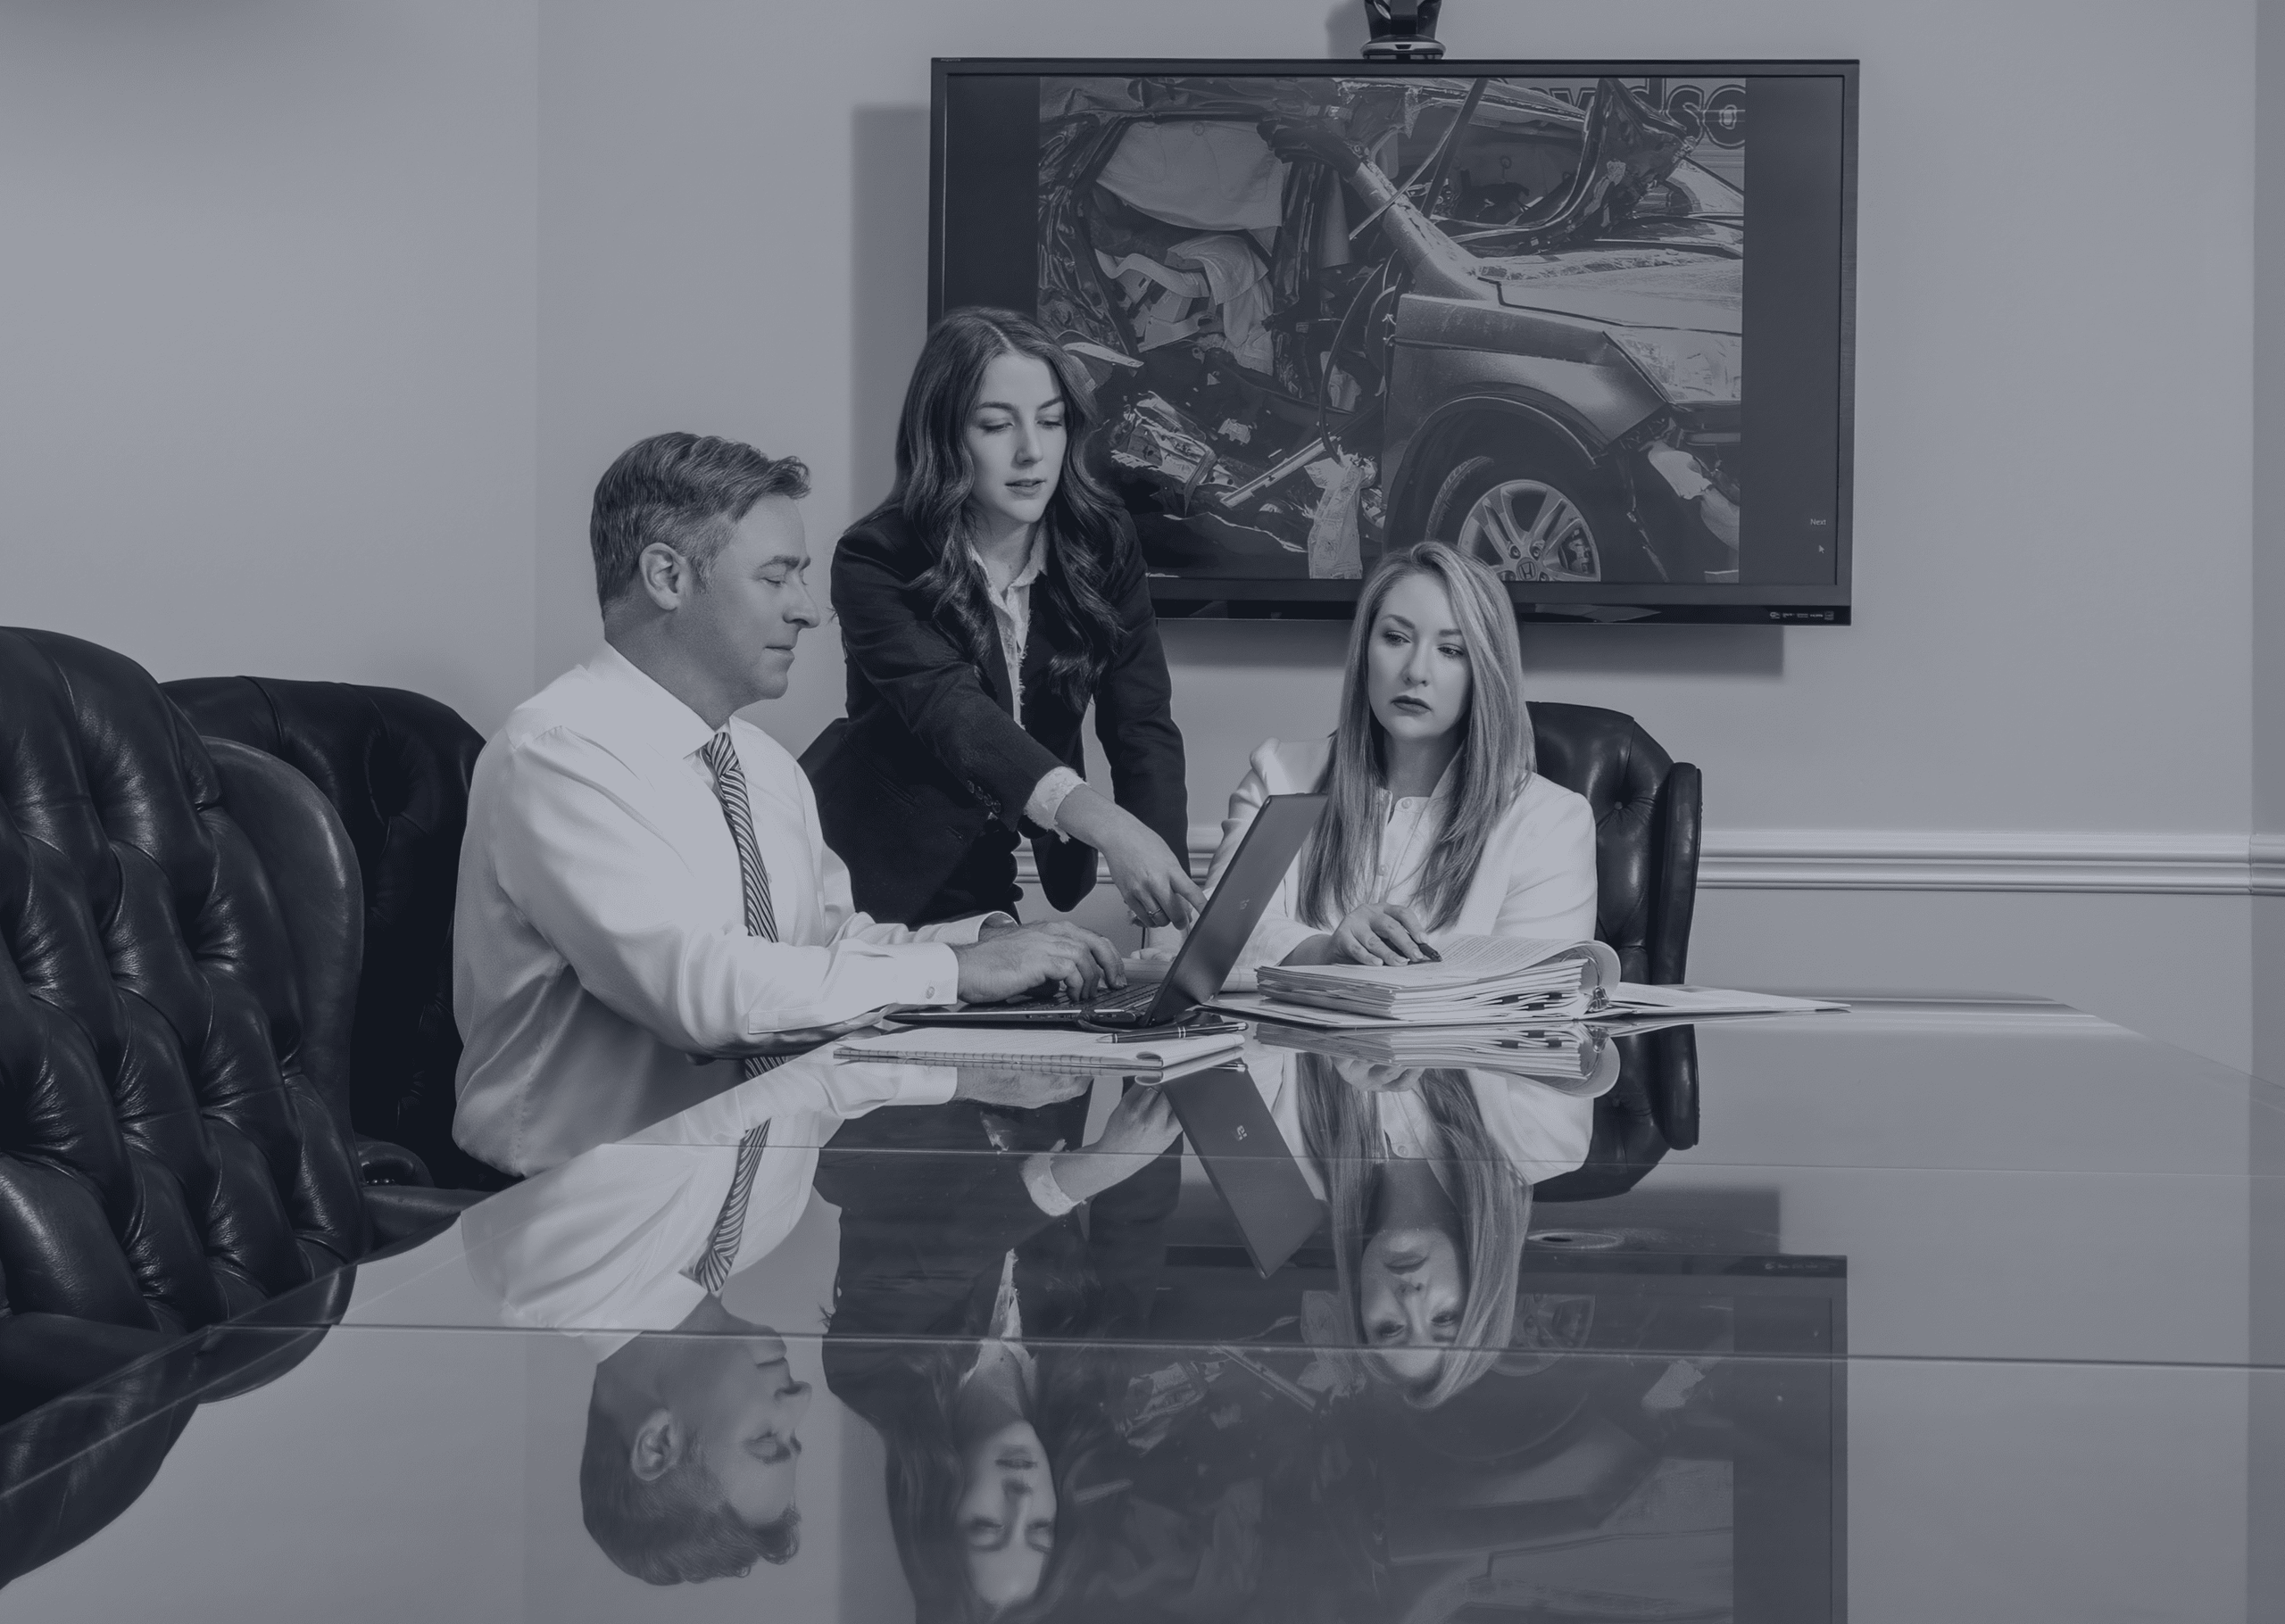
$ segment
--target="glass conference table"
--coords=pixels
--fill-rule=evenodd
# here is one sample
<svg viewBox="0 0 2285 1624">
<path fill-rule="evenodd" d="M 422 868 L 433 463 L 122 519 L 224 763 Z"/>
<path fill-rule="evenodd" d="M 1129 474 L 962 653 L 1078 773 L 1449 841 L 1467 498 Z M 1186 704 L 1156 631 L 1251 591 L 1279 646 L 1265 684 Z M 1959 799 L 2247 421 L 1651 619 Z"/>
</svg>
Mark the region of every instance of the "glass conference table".
<svg viewBox="0 0 2285 1624">
<path fill-rule="evenodd" d="M 214 1330 L 0 1430 L 1 1619 L 1419 1620 L 2229 1620 L 2285 1618 L 2284 1095 L 2223 1067 L 2048 1003 L 1862 1000 L 1848 1014 L 1712 1022 L 1536 1055 L 1513 1071 L 1403 1070 L 1290 1037 L 1176 1085 L 1191 1144 L 1158 1154 L 1164 1106 L 1118 1080 L 856 1066 L 811 1056 L 485 1201 L 443 1235 Z"/>
</svg>

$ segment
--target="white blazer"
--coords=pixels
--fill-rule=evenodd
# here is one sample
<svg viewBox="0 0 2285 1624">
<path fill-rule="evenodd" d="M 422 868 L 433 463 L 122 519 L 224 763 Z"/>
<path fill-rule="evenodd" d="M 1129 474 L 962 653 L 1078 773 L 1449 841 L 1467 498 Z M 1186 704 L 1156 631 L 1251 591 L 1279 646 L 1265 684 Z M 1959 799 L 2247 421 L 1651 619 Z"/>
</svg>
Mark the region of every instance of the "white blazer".
<svg viewBox="0 0 2285 1624">
<path fill-rule="evenodd" d="M 1534 772 L 1490 834 L 1461 907 L 1450 924 L 1426 932 L 1435 944 L 1458 935 L 1497 935 L 1566 940 L 1588 939 L 1594 933 L 1597 901 L 1595 822 L 1585 799 Z M 1233 794 L 1208 881 L 1209 891 L 1218 882 L 1267 796 L 1315 791 L 1330 757 L 1333 741 L 1329 737 L 1302 742 L 1267 741 L 1251 754 L 1249 773 Z M 1396 800 L 1383 833 L 1380 871 L 1370 899 L 1397 904 L 1413 904 L 1423 867 L 1442 832 L 1453 776 L 1449 770 L 1430 796 Z M 1297 902 L 1301 863 L 1298 857 L 1270 901 L 1236 966 L 1241 972 L 1283 961 L 1297 946 L 1326 929 L 1303 921 Z"/>
</svg>

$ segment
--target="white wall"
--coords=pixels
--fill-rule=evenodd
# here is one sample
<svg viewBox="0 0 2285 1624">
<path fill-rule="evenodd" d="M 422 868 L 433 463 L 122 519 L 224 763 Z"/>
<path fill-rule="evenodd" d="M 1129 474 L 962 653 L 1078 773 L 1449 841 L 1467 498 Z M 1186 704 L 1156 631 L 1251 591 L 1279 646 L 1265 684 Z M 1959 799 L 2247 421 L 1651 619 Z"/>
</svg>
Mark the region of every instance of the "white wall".
<svg viewBox="0 0 2285 1624">
<path fill-rule="evenodd" d="M 2251 316 L 2251 9 L 2245 0 L 2097 7 L 2058 0 L 1939 4 L 1550 0 L 1528 8 L 1457 7 L 1446 33 L 1483 54 L 1857 56 L 1863 58 L 1857 523 L 1858 625 L 1848 630 L 1552 626 L 1530 634 L 1537 693 L 1631 709 L 1676 753 L 1709 766 L 1716 821 L 1730 827 L 2242 829 L 2247 799 L 2249 360 L 2241 342 L 2183 343 L 2181 312 L 2206 332 L 2243 334 Z M 860 0 L 819 12 L 813 53 L 781 10 L 675 0 L 585 0 L 544 16 L 542 304 L 543 664 L 570 659 L 590 632 L 577 515 L 602 462 L 638 433 L 687 420 L 809 455 L 819 476 L 810 521 L 821 541 L 885 488 L 892 412 L 922 329 L 927 61 L 933 54 L 1322 53 L 1325 0 L 1041 8 L 1018 0 Z M 1330 626 L 1198 626 L 1176 634 L 1180 716 L 1192 746 L 1194 812 L 1208 816 L 1260 736 L 1320 726 L 1340 633 Z M 836 710 L 837 684 L 809 683 L 770 721 L 802 742 Z M 2189 234 L 2101 230 L 2132 197 L 2160 198 Z M 598 230 L 639 177 L 656 230 Z M 2168 109 L 2113 140 L 2094 110 L 2132 104 Z"/>
<path fill-rule="evenodd" d="M 1018 0 L 850 0 L 814 14 L 746 0 L 176 1 L 18 0 L 0 21 L 0 214 L 12 226 L 0 385 L 0 469 L 13 501 L 0 553 L 0 619 L 70 629 L 129 650 L 163 676 L 237 669 L 396 683 L 439 694 L 487 728 L 595 635 L 583 522 L 594 477 L 632 439 L 678 425 L 802 452 L 818 475 L 808 517 L 819 548 L 886 486 L 891 414 L 923 327 L 926 62 L 933 54 L 1348 54 L 1357 37 L 1351 0 L 1040 7 Z M 2248 738 L 2285 733 L 2274 705 L 2256 715 L 2254 619 L 2277 617 L 2252 568 L 2254 0 L 1948 0 L 1906 8 L 1866 0 L 1544 0 L 1528 8 L 1455 7 L 1445 30 L 1464 53 L 1553 55 L 1857 56 L 1863 61 L 1856 626 L 1847 629 L 1547 627 L 1528 637 L 1534 692 L 1632 710 L 1671 750 L 1707 768 L 1710 845 L 2045 846 L 2075 832 L 2198 848 L 2256 827 Z M 1932 984 L 2003 978 L 2242 1063 L 2253 1049 L 2252 913 L 2241 883 L 2092 907 L 2081 895 L 2016 892 L 2004 872 L 1972 891 L 1710 891 L 1696 940 L 1699 973 L 1734 979 Z M 1254 741 L 1321 727 L 1340 635 L 1329 626 L 1238 623 L 1169 630 L 1196 818 L 1209 821 Z M 810 641 L 789 697 L 761 719 L 797 746 L 840 709 L 840 663 L 828 629 Z M 2285 803 L 2285 750 L 2268 749 L 2264 805 Z M 2156 209 L 2166 229 L 2119 226 Z"/>
<path fill-rule="evenodd" d="M 2264 1077 L 2285 1081 L 2285 303 L 2274 292 L 2285 284 L 2285 3 L 2259 0 L 2256 148 L 2260 159 L 2255 203 L 2256 286 L 2271 294 L 2256 306 L 2255 333 L 2253 526 L 2251 535 L 2255 631 L 2253 687 L 2254 831 L 2267 862 L 2264 877 L 2273 893 L 2254 900 L 2253 990 L 2255 1069 Z"/>
<path fill-rule="evenodd" d="M 53 627 L 122 649 L 163 678 L 237 672 L 398 684 L 442 697 L 489 729 L 528 691 L 533 640 L 535 0 L 13 0 L 0 14 L 0 271 L 6 316 L 0 327 L 0 623 Z"/>
<path fill-rule="evenodd" d="M 1526 645 L 1536 694 L 1629 709 L 1677 755 L 1705 766 L 1713 836 L 1741 831 L 2231 833 L 2248 829 L 2249 432 L 2251 261 L 2251 4 L 2242 0 L 2156 6 L 2023 0 L 1927 4 L 1546 1 L 1528 8 L 1457 7 L 1445 33 L 1481 54 L 1858 56 L 1864 62 L 1858 306 L 1857 625 L 1851 628 L 1533 627 Z M 885 489 L 893 410 L 923 332 L 926 62 L 931 54 L 1304 54 L 1353 48 L 1349 4 L 1299 0 L 1041 8 L 1010 0 L 856 0 L 804 27 L 778 8 L 582 0 L 543 17 L 539 679 L 575 659 L 595 631 L 580 530 L 587 489 L 609 457 L 641 434 L 680 424 L 802 452 L 818 476 L 809 521 L 819 546 Z M 2244 896 L 2149 895 L 2110 914 L 2068 895 L 1711 892 L 1697 939 L 1701 974 L 1874 985 L 1986 983 L 2065 997 L 2240 1064 L 2250 1055 Z M 1236 623 L 1168 628 L 1196 820 L 1211 820 L 1254 742 L 1323 727 L 1342 633 L 1331 626 Z M 805 651 L 792 695 L 758 717 L 797 749 L 841 708 L 839 663 L 827 631 Z M 2180 231 L 2106 230 L 2135 199 L 2159 200 Z M 2100 108 L 2165 107 L 2123 136 Z M 639 194 L 653 229 L 606 231 Z"/>
</svg>

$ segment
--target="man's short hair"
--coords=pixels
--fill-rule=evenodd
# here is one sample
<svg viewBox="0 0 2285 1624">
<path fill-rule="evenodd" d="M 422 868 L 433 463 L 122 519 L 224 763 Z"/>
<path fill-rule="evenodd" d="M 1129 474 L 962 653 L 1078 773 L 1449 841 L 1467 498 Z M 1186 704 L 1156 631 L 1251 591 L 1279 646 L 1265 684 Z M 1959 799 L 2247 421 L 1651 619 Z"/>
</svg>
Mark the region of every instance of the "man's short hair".
<svg viewBox="0 0 2285 1624">
<path fill-rule="evenodd" d="M 667 544 L 686 559 L 702 585 L 710 563 L 755 503 L 766 496 L 804 497 L 809 492 L 808 469 L 796 457 L 772 459 L 748 444 L 678 432 L 651 436 L 628 449 L 613 462 L 595 488 L 589 533 L 599 602 L 606 608 L 635 584 L 641 552 L 652 543 Z"/>
<path fill-rule="evenodd" d="M 717 1478 L 702 1460 L 685 1460 L 649 1482 L 636 1477 L 630 1464 L 631 1444 L 598 1400 L 591 1402 L 579 1473 L 583 1522 L 593 1540 L 619 1569 L 649 1584 L 661 1586 L 744 1575 L 757 1559 L 783 1565 L 798 1552 L 800 1516 L 794 1506 L 771 1523 L 755 1529 L 743 1521 L 727 1503 Z"/>
</svg>

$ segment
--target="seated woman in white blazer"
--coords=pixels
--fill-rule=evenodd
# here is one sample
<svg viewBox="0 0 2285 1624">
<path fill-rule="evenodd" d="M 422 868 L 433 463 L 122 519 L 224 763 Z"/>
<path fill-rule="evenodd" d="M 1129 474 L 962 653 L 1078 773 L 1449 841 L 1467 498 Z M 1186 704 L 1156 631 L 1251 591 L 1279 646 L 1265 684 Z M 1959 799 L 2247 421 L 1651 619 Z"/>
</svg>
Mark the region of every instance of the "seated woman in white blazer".
<svg viewBox="0 0 2285 1624">
<path fill-rule="evenodd" d="M 1217 883 L 1266 796 L 1321 790 L 1330 797 L 1325 816 L 1269 904 L 1239 965 L 1417 962 L 1426 946 L 1471 933 L 1573 940 L 1593 935 L 1597 899 L 1595 823 L 1586 800 L 1536 773 L 1532 726 L 1523 697 L 1516 618 L 1499 580 L 1443 543 L 1425 543 L 1388 557 L 1364 585 L 1352 628 L 1337 726 L 1331 737 L 1295 742 L 1267 740 L 1251 754 L 1250 773 L 1233 795 L 1208 885 Z"/>
</svg>

